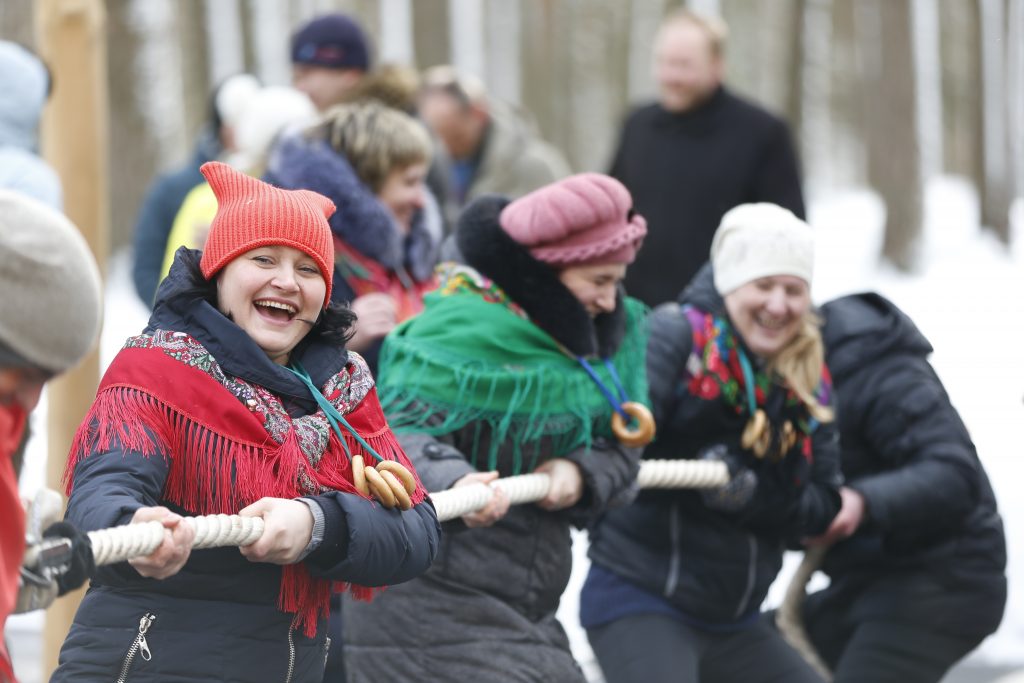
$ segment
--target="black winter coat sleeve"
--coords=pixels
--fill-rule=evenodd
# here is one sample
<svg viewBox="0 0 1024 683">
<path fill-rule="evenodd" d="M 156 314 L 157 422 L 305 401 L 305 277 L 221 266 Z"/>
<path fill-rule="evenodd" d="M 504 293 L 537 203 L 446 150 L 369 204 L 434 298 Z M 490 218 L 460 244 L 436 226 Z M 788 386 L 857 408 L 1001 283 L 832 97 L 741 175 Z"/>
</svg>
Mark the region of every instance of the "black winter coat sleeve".
<svg viewBox="0 0 1024 683">
<path fill-rule="evenodd" d="M 160 451 L 147 456 L 135 451 L 125 450 L 115 445 L 107 450 L 94 452 L 84 458 L 76 465 L 73 475 L 74 484 L 68 503 L 66 518 L 82 531 L 91 531 L 129 523 L 137 508 L 161 505 L 162 492 L 168 476 L 168 461 Z"/>
<path fill-rule="evenodd" d="M 589 449 L 581 448 L 571 452 L 564 457 L 578 466 L 584 480 L 584 489 L 582 499 L 566 511 L 572 523 L 579 527 L 585 527 L 610 507 L 628 504 L 635 496 L 638 489 L 635 485 L 642 449 L 627 447 L 609 440 L 598 438 Z"/>
<path fill-rule="evenodd" d="M 850 440 L 863 439 L 864 474 L 858 473 L 848 485 L 864 495 L 870 523 L 887 532 L 922 537 L 938 535 L 959 523 L 977 506 L 981 490 L 980 465 L 966 429 L 930 365 L 921 356 L 905 355 L 891 358 L 861 370 L 853 391 L 844 391 L 843 429 L 849 428 Z"/>
<path fill-rule="evenodd" d="M 438 550 L 440 538 L 440 527 L 432 502 L 428 499 L 408 510 L 389 509 L 360 496 L 335 492 L 312 498 L 325 512 L 324 541 L 304 560 L 313 575 L 369 586 L 393 585 L 415 578 L 429 568 Z"/>
<path fill-rule="evenodd" d="M 657 426 L 662 424 L 672 412 L 672 408 L 677 399 L 685 366 L 692 349 L 693 339 L 691 325 L 679 305 L 675 303 L 668 303 L 658 306 L 649 316 L 649 335 L 647 351 L 647 372 L 652 410 Z"/>
<path fill-rule="evenodd" d="M 777 535 L 795 547 L 805 537 L 815 536 L 825 532 L 841 507 L 839 488 L 843 481 L 840 466 L 839 434 L 835 422 L 821 424 L 812 436 L 813 459 L 806 482 L 795 483 L 784 481 L 766 471 L 779 465 L 764 462 L 758 475 L 758 487 L 753 503 L 741 513 L 741 519 L 751 529 Z"/>
<path fill-rule="evenodd" d="M 371 586 L 399 583 L 414 577 L 428 569 L 438 549 L 440 530 L 432 504 L 428 500 L 408 511 L 390 510 L 358 496 L 335 492 L 313 498 L 325 512 L 324 542 L 305 561 L 312 573 L 319 576 Z M 169 470 L 169 461 L 161 452 L 145 455 L 139 452 L 115 447 L 108 450 L 95 452 L 79 461 L 74 472 L 74 483 L 66 518 L 84 532 L 129 523 L 135 511 L 140 508 L 167 504 L 162 496 Z M 133 573 L 124 565 L 117 565 L 118 574 Z"/>
</svg>

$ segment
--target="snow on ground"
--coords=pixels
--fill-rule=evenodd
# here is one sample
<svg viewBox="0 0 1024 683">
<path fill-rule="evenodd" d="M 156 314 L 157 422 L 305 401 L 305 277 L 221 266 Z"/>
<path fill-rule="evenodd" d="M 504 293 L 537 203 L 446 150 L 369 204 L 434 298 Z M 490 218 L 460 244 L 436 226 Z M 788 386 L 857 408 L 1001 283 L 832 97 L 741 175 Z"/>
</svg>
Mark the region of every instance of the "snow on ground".
<svg viewBox="0 0 1024 683">
<path fill-rule="evenodd" d="M 817 228 L 818 242 L 814 295 L 818 302 L 850 292 L 876 289 L 894 301 L 912 317 L 937 350 L 931 359 L 973 436 L 996 493 L 1006 525 L 1009 552 L 1010 598 L 1001 628 L 970 657 L 980 664 L 1024 666 L 1024 590 L 1017 578 L 1024 578 L 1024 537 L 1017 531 L 1024 527 L 1024 497 L 1013 489 L 1024 479 L 1024 467 L 1018 432 L 1024 421 L 1024 356 L 1019 350 L 1024 331 L 1024 201 L 1016 202 L 1012 247 L 1008 250 L 979 225 L 979 211 L 974 191 L 959 179 L 944 176 L 929 183 L 926 199 L 926 227 L 917 272 L 907 275 L 879 263 L 884 210 L 876 196 L 866 191 L 846 191 L 812 199 L 809 220 Z M 111 259 L 105 325 L 101 342 L 101 362 L 106 366 L 127 336 L 139 332 L 148 314 L 131 289 L 129 254 L 123 251 Z M 579 588 L 587 570 L 585 534 L 576 534 L 574 549 L 577 561 L 559 615 L 569 633 L 574 651 L 594 680 L 598 675 L 577 618 Z M 15 643 L 26 643 L 25 647 L 12 647 L 22 683 L 38 682 L 37 642 L 42 616 L 35 614 L 13 618 L 8 625 Z M 36 436 L 30 445 L 21 490 L 29 495 L 43 483 L 45 468 L 45 399 L 33 418 Z M 765 605 L 776 606 L 800 556 L 791 554 Z M 825 580 L 819 574 L 811 588 Z"/>
</svg>

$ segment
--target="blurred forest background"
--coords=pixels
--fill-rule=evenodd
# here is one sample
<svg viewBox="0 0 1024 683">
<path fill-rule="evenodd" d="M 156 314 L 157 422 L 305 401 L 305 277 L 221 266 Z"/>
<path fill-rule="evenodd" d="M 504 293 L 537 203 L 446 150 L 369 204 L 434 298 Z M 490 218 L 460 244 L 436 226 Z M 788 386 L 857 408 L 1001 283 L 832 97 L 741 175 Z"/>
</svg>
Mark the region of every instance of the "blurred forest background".
<svg viewBox="0 0 1024 683">
<path fill-rule="evenodd" d="M 606 169 L 619 124 L 630 105 L 653 97 L 650 45 L 661 16 L 680 4 L 723 17 L 729 26 L 727 85 L 787 118 L 797 136 L 809 196 L 841 187 L 872 187 L 887 206 L 884 253 L 898 268 L 913 269 L 922 221 L 922 188 L 928 178 L 942 173 L 966 177 L 978 191 L 982 224 L 1008 243 L 1010 205 L 1024 188 L 1024 0 L 610 0 L 106 0 L 105 5 L 109 88 L 110 246 L 127 245 L 144 188 L 154 174 L 186 159 L 203 119 L 211 86 L 233 72 L 250 71 L 269 84 L 285 84 L 290 78 L 288 39 L 295 26 L 318 14 L 338 10 L 357 16 L 374 40 L 377 62 L 399 62 L 422 68 L 446 62 L 483 79 L 492 93 L 531 112 L 543 136 L 565 152 L 576 171 Z M 39 1 L 5 0 L 0 4 L 0 36 L 34 47 Z"/>
</svg>

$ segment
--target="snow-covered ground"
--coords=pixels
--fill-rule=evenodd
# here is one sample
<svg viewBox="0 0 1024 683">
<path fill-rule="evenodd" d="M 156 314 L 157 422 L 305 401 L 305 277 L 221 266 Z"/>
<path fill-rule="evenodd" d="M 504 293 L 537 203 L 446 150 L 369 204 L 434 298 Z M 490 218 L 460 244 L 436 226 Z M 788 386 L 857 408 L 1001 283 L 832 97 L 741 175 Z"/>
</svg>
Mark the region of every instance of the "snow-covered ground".
<svg viewBox="0 0 1024 683">
<path fill-rule="evenodd" d="M 1024 527 L 1024 498 L 1013 490 L 1024 478 L 1024 459 L 1017 433 L 1024 422 L 1024 355 L 1018 350 L 1024 337 L 1024 201 L 1016 202 L 1012 246 L 1008 249 L 979 227 L 979 208 L 973 190 L 956 178 L 943 177 L 928 183 L 925 233 L 917 272 L 905 275 L 879 263 L 884 208 L 870 192 L 845 191 L 811 199 L 809 220 L 817 228 L 818 242 L 814 295 L 818 302 L 846 293 L 874 289 L 892 299 L 911 316 L 937 349 L 932 360 L 974 439 L 998 497 L 1006 527 L 1009 550 L 1009 602 L 1001 628 L 969 658 L 979 664 L 1024 667 L 1024 589 L 1016 579 L 1024 576 L 1024 537 L 1017 531 Z M 146 310 L 136 298 L 130 283 L 128 253 L 120 253 L 111 260 L 105 325 L 101 343 L 101 363 L 108 363 L 126 336 L 136 333 L 145 322 Z M 8 624 L 16 667 L 23 683 L 39 683 L 38 645 L 41 614 L 14 617 Z M 574 573 L 559 615 L 569 632 L 577 657 L 592 669 L 592 657 L 577 619 L 577 593 L 586 571 L 585 536 L 577 535 Z M 43 484 L 45 465 L 45 399 L 33 418 L 38 436 L 30 445 L 21 489 L 28 495 Z M 767 606 L 777 605 L 799 555 L 788 557 L 783 573 L 769 595 Z"/>
</svg>

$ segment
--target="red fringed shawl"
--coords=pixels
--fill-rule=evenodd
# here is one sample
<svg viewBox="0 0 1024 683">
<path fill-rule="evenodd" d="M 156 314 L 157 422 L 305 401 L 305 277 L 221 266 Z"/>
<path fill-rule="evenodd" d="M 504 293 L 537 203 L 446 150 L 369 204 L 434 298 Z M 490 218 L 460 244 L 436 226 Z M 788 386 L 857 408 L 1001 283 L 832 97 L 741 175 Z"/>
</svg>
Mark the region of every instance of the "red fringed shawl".
<svg viewBox="0 0 1024 683">
<path fill-rule="evenodd" d="M 353 484 L 351 465 L 343 446 L 322 412 L 291 419 L 278 397 L 265 388 L 225 374 L 215 359 L 194 339 L 182 333 L 158 331 L 152 336 L 131 337 L 103 376 L 95 401 L 75 436 L 64 475 L 67 494 L 72 493 L 74 466 L 84 458 L 116 447 L 150 456 L 159 454 L 170 461 L 162 498 L 194 514 L 232 514 L 263 497 L 293 498 L 338 491 L 360 496 Z M 415 472 L 387 424 L 380 406 L 372 377 L 362 358 L 352 353 L 345 368 L 320 388 L 323 394 L 382 458 L 396 460 Z M 317 618 L 328 616 L 331 581 L 313 577 L 302 563 L 283 567 L 278 608 L 293 614 L 308 636 L 315 634 Z M 362 454 L 368 466 L 376 461 L 349 432 L 341 429 L 349 453 Z M 335 582 L 335 590 L 349 590 L 357 598 L 370 599 L 372 588 Z M 418 479 L 413 504 L 419 504 L 427 494 Z"/>
</svg>

